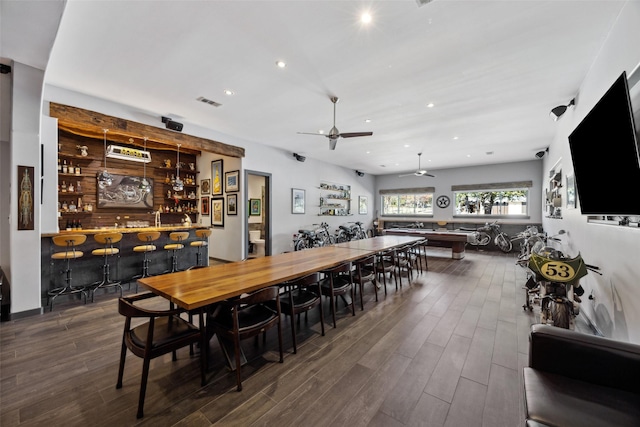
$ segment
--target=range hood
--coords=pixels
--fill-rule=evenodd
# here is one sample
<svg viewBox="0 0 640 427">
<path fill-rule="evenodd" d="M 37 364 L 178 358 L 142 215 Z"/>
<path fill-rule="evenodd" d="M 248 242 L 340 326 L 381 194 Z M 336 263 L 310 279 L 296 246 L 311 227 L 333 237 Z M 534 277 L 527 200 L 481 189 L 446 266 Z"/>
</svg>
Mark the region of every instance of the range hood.
<svg viewBox="0 0 640 427">
<path fill-rule="evenodd" d="M 107 153 L 105 157 L 138 162 L 147 163 L 151 162 L 151 155 L 149 151 L 140 150 L 121 146 L 113 145 L 109 145 L 107 148 Z"/>
</svg>

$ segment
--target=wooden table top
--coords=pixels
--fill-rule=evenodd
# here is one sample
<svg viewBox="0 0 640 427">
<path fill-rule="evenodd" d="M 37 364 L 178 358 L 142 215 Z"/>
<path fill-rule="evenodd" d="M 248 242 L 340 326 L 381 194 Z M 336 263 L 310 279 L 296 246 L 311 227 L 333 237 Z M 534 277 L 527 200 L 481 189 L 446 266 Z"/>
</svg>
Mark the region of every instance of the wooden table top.
<svg viewBox="0 0 640 427">
<path fill-rule="evenodd" d="M 335 244 L 335 247 L 364 250 L 371 252 L 378 252 L 422 240 L 422 238 L 418 237 L 393 235 L 385 235 L 366 239 L 354 240 L 347 242 Z"/>
<path fill-rule="evenodd" d="M 153 292 L 188 310 L 199 308 L 213 303 L 309 274 L 372 254 L 375 251 L 329 246 L 286 253 L 197 269 L 138 279 L 139 283 Z"/>
</svg>

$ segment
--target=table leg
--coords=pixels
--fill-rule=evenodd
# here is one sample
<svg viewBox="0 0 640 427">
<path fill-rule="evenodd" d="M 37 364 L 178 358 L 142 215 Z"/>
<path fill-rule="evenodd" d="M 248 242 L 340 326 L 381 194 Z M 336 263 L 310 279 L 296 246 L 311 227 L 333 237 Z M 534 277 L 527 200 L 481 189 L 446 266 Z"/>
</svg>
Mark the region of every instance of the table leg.
<svg viewBox="0 0 640 427">
<path fill-rule="evenodd" d="M 458 259 L 456 260 L 463 259 L 465 256 L 465 242 L 458 242 L 454 241 L 453 243 L 452 241 L 452 259 Z"/>
</svg>

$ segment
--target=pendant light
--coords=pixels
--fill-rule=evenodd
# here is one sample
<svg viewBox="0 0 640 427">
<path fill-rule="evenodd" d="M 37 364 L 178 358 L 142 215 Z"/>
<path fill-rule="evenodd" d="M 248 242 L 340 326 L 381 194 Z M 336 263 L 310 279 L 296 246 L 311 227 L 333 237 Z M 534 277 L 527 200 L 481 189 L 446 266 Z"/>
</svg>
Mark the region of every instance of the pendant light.
<svg viewBox="0 0 640 427">
<path fill-rule="evenodd" d="M 109 129 L 103 129 L 104 139 L 103 137 L 104 145 L 104 170 L 99 172 L 97 175 L 97 181 L 100 188 L 104 188 L 111 185 L 113 181 L 112 175 L 107 171 L 106 162 L 107 147 L 106 146 L 106 136 Z"/>
<path fill-rule="evenodd" d="M 179 173 L 180 165 L 179 155 L 179 151 L 181 144 L 177 144 L 178 149 L 177 151 L 176 172 L 176 178 L 174 182 L 173 183 L 173 190 L 177 192 L 179 191 L 183 191 L 184 189 L 184 184 L 180 177 Z"/>
<path fill-rule="evenodd" d="M 139 185 L 139 188 L 143 194 L 149 194 L 151 190 L 151 186 L 146 178 L 146 162 L 143 162 L 143 178 Z M 146 153 L 146 143 L 148 138 L 144 136 L 144 147 L 143 149 Z"/>
</svg>

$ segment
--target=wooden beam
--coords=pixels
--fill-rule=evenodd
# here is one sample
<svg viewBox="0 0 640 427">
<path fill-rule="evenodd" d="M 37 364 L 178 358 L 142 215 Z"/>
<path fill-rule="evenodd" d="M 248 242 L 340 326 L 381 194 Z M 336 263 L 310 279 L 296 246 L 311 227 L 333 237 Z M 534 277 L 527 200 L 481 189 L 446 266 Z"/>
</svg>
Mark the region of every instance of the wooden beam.
<svg viewBox="0 0 640 427">
<path fill-rule="evenodd" d="M 144 137 L 147 137 L 147 146 L 160 150 L 164 149 L 173 151 L 177 150 L 177 144 L 181 144 L 180 150 L 192 154 L 199 154 L 204 151 L 231 157 L 244 158 L 244 148 L 230 145 L 219 142 L 135 122 L 75 107 L 50 102 L 50 116 L 58 119 L 58 126 L 60 130 L 83 136 L 103 140 L 103 129 L 109 129 L 107 136 L 109 141 L 138 146 L 142 146 Z"/>
</svg>

